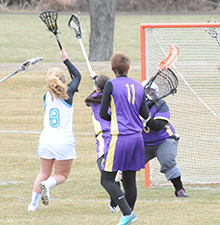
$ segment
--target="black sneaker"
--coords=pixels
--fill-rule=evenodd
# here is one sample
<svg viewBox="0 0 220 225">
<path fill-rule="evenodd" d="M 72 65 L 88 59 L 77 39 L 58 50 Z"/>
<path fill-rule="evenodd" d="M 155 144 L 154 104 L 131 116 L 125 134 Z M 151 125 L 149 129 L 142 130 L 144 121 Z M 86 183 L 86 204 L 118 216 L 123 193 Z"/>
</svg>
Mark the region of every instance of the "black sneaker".
<svg viewBox="0 0 220 225">
<path fill-rule="evenodd" d="M 181 190 L 175 191 L 175 193 L 176 197 L 180 198 L 189 197 L 186 193 L 184 189 L 179 189 Z"/>
</svg>

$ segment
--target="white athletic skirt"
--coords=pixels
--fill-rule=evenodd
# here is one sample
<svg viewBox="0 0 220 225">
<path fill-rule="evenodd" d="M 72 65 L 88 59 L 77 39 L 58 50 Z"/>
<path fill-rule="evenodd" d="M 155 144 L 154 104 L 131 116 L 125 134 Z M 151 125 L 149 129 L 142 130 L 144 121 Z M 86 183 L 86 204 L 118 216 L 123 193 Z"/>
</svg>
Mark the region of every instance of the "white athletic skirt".
<svg viewBox="0 0 220 225">
<path fill-rule="evenodd" d="M 77 158 L 75 146 L 75 139 L 74 135 L 72 131 L 55 130 L 48 130 L 44 129 L 41 134 L 39 139 L 39 143 L 38 147 L 37 154 L 40 158 L 49 159 L 64 160 L 75 159 Z"/>
</svg>

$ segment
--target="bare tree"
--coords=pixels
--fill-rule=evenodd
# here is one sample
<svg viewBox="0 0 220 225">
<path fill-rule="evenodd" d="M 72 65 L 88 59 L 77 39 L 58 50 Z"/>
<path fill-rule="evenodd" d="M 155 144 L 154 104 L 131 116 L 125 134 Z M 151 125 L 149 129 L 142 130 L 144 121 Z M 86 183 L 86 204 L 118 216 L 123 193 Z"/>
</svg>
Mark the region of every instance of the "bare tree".
<svg viewBox="0 0 220 225">
<path fill-rule="evenodd" d="M 115 16 L 116 4 L 116 0 L 87 0 L 89 6 L 90 16 L 91 31 L 90 32 L 90 43 L 89 60 L 92 61 L 109 61 L 113 53 L 114 34 Z"/>
</svg>

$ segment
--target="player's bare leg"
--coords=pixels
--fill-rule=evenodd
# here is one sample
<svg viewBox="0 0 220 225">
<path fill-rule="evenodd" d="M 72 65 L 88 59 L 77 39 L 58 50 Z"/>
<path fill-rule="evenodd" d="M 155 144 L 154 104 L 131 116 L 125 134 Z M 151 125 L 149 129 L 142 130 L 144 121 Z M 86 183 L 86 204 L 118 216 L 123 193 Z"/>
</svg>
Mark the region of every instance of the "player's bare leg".
<svg viewBox="0 0 220 225">
<path fill-rule="evenodd" d="M 38 204 L 41 197 L 41 190 L 39 186 L 39 184 L 43 181 L 48 179 L 48 178 L 51 174 L 53 166 L 54 161 L 52 158 L 51 160 L 47 159 L 40 158 L 40 163 L 41 167 L 40 172 L 37 176 L 36 180 L 35 178 L 34 186 L 32 194 L 32 200 L 28 207 L 28 211 L 35 211 L 39 208 Z"/>
<path fill-rule="evenodd" d="M 55 167 L 55 171 L 53 176 L 50 177 L 46 180 L 40 183 L 40 185 L 39 185 L 42 192 L 42 196 L 41 197 L 43 204 L 48 205 L 50 201 L 50 190 L 53 186 L 61 184 L 67 179 L 71 170 L 71 168 L 73 160 L 72 159 L 70 160 L 54 160 Z"/>
</svg>

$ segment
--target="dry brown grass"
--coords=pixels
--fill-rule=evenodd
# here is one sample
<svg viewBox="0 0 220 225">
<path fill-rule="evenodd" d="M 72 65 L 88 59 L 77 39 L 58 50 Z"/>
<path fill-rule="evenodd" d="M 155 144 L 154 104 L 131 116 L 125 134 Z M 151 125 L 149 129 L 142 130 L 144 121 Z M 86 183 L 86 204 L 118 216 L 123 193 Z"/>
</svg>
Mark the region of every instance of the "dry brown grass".
<svg viewBox="0 0 220 225">
<path fill-rule="evenodd" d="M 51 202 L 49 206 L 40 205 L 40 210 L 33 213 L 27 212 L 27 207 L 30 202 L 34 179 L 39 171 L 39 160 L 36 154 L 40 132 L 43 128 L 43 98 L 46 74 L 48 67 L 58 65 L 66 69 L 59 59 L 57 41 L 49 39 L 49 34 L 45 32 L 44 26 L 36 15 L 1 15 L 2 26 L 1 45 L 0 68 L 0 79 L 16 70 L 24 60 L 39 55 L 45 57 L 43 61 L 31 67 L 26 71 L 12 77 L 0 84 L 0 198 L 0 224 L 45 224 L 58 225 L 62 224 L 87 225 L 96 225 L 117 224 L 122 214 L 111 214 L 108 209 L 109 198 L 105 191 L 100 185 L 99 174 L 96 163 L 95 148 L 95 142 L 89 108 L 85 106 L 84 100 L 91 91 L 93 85 L 88 75 L 88 71 L 78 44 L 69 30 L 65 30 L 67 20 L 70 16 L 60 16 L 59 24 L 62 31 L 61 39 L 69 54 L 71 60 L 75 61 L 83 77 L 79 90 L 74 99 L 74 116 L 73 127 L 76 139 L 76 147 L 78 158 L 74 161 L 69 178 L 64 184 L 54 187 L 51 191 Z M 169 224 L 174 225 L 195 225 L 220 224 L 219 214 L 220 214 L 219 185 L 189 185 L 185 186 L 190 198 L 186 199 L 178 199 L 174 196 L 172 187 L 159 187 L 145 188 L 144 177 L 144 170 L 137 174 L 138 196 L 135 211 L 139 218 L 138 224 L 150 225 L 154 224 L 165 225 Z M 173 21 L 174 17 L 163 16 L 157 17 L 138 16 L 134 17 L 122 16 L 117 18 L 115 36 L 115 51 L 125 51 L 132 57 L 133 61 L 130 76 L 140 81 L 140 64 L 139 40 L 137 36 L 140 22 Z M 107 62 L 91 65 L 97 73 L 103 73 L 114 77 Z M 181 17 L 179 21 L 204 21 L 210 16 L 206 15 L 201 17 Z M 88 33 L 83 41 L 88 48 Z M 83 18 L 83 24 L 88 24 L 88 16 Z M 16 27 L 12 24 L 17 21 Z"/>
<path fill-rule="evenodd" d="M 93 127 L 90 115 L 90 109 L 84 105 L 84 100 L 91 91 L 93 85 L 87 74 L 86 64 L 81 72 L 83 77 L 79 90 L 74 99 L 74 116 L 73 127 L 76 139 L 76 146 L 78 158 L 74 161 L 70 175 L 68 179 L 64 184 L 54 187 L 51 191 L 51 203 L 47 207 L 41 204 L 38 212 L 27 212 L 27 207 L 31 199 L 31 194 L 34 180 L 39 170 L 39 162 L 36 152 L 38 142 L 39 134 L 43 128 L 43 101 L 42 97 L 45 91 L 45 81 L 47 64 L 40 63 L 29 71 L 26 71 L 22 74 L 18 74 L 1 84 L 0 99 L 1 116 L 0 117 L 0 138 L 1 142 L 0 149 L 0 169 L 1 173 L 0 182 L 0 223 L 5 224 L 83 224 L 90 225 L 98 224 L 102 225 L 109 224 L 117 224 L 122 214 L 111 214 L 108 210 L 109 197 L 100 184 L 99 177 L 99 172 L 97 168 L 95 156 L 95 140 L 93 134 Z M 163 187 L 145 188 L 144 184 L 144 171 L 142 170 L 137 174 L 138 194 L 138 199 L 136 204 L 135 211 L 139 217 L 139 224 L 178 224 L 182 225 L 195 224 L 203 225 L 208 224 L 218 224 L 219 220 L 219 201 L 219 193 L 218 186 L 187 186 L 186 189 L 191 198 L 185 199 L 175 199 L 172 187 Z M 135 79 L 139 79 L 140 73 L 137 69 L 131 69 L 130 75 Z M 112 73 L 108 68 L 98 71 L 113 77 Z M 6 75 L 7 71 L 0 75 L 0 79 Z M 26 133 L 31 131 L 36 133 Z M 5 130 L 9 132 L 1 132 Z"/>
</svg>

